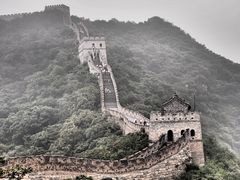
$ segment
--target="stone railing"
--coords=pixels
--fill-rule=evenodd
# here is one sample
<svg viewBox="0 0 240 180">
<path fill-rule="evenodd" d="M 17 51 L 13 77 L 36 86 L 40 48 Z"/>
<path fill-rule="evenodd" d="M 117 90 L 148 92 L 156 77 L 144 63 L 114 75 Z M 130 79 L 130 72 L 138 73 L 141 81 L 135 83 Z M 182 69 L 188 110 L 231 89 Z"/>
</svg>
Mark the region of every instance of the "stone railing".
<svg viewBox="0 0 240 180">
<path fill-rule="evenodd" d="M 179 152 L 189 144 L 189 139 L 187 134 L 186 134 L 180 138 L 175 142 L 159 149 L 160 145 L 154 145 L 142 151 L 137 155 L 133 155 L 123 159 L 117 160 L 105 160 L 91 159 L 87 159 L 72 157 L 59 156 L 45 155 L 41 155 L 25 157 L 20 157 L 10 158 L 7 160 L 7 164 L 4 168 L 12 167 L 13 166 L 20 165 L 24 167 L 31 167 L 34 172 L 43 171 L 69 171 L 83 173 L 91 172 L 104 174 L 108 174 L 123 173 L 137 171 L 150 168 L 155 165 L 171 157 Z M 146 154 L 147 149 L 150 151 Z"/>
<path fill-rule="evenodd" d="M 108 72 L 110 72 L 110 74 L 112 81 L 115 93 L 116 97 L 117 105 L 119 109 L 120 106 L 119 98 L 117 86 L 112 70 L 112 69 L 110 65 L 107 65 Z"/>
<path fill-rule="evenodd" d="M 124 133 L 125 134 L 131 133 L 138 132 L 144 129 L 147 133 L 149 129 L 149 127 L 147 126 L 136 124 L 133 122 L 129 121 L 129 117 L 128 117 L 123 113 L 121 113 L 117 108 L 116 110 L 112 109 L 105 109 L 105 113 L 109 113 L 112 116 L 117 118 L 114 121 L 120 126 Z"/>
<path fill-rule="evenodd" d="M 102 73 L 99 73 L 98 80 L 98 82 L 100 90 L 100 94 L 101 100 L 100 98 L 101 104 L 101 108 L 103 113 L 105 110 L 105 108 L 104 103 L 105 105 L 104 101 L 105 97 L 104 99 L 104 91 L 103 82 Z"/>
<path fill-rule="evenodd" d="M 149 119 L 145 117 L 141 114 L 137 112 L 121 107 L 117 110 L 121 113 L 124 114 L 129 117 L 130 117 L 129 120 L 130 122 L 131 120 L 134 124 L 142 126 L 144 125 L 148 126 L 149 124 Z"/>
</svg>

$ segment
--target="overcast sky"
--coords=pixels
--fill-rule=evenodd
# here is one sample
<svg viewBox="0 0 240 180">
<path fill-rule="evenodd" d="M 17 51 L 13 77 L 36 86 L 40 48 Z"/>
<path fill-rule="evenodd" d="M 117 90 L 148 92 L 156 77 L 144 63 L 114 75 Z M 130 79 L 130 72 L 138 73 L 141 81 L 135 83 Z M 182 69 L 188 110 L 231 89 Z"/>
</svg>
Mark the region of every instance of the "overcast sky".
<svg viewBox="0 0 240 180">
<path fill-rule="evenodd" d="M 71 7 L 71 14 L 92 19 L 92 20 L 99 19 L 104 19 L 108 20 L 114 18 L 125 21 L 144 21 L 153 16 L 158 16 L 164 18 L 164 19 L 173 23 L 188 33 L 199 42 L 206 45 L 211 50 L 235 62 L 240 63 L 240 0 L 0 0 L 0 14 L 7 14 L 25 12 L 30 12 L 43 10 L 45 5 L 62 4 L 62 3 Z"/>
</svg>

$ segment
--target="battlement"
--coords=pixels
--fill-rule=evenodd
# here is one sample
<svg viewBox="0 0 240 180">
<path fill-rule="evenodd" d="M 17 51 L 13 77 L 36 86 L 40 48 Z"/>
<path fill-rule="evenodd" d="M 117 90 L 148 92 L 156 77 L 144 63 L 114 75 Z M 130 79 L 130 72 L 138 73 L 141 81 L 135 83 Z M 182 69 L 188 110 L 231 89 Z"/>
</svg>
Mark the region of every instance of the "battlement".
<svg viewBox="0 0 240 180">
<path fill-rule="evenodd" d="M 4 15 L 0 15 L 0 19 L 2 19 L 6 21 L 10 21 L 17 18 L 21 18 L 25 16 L 28 16 L 33 14 L 35 13 L 19 13 L 15 14 L 10 14 Z"/>
<path fill-rule="evenodd" d="M 71 24 L 70 13 L 70 8 L 68 6 L 61 4 L 57 5 L 55 5 L 45 6 L 45 10 L 43 11 L 38 12 L 37 13 L 43 14 L 46 13 L 50 12 L 54 10 L 56 10 L 61 11 L 63 16 L 61 17 L 60 18 L 61 22 L 62 20 L 64 24 L 69 25 Z M 35 13 L 37 12 L 35 12 L 31 12 L 33 13 L 22 13 L 12 14 L 4 15 L 0 15 L 0 19 L 2 19 L 6 21 L 10 21 L 17 18 L 21 18 L 25 16 L 31 15 Z"/>
<path fill-rule="evenodd" d="M 127 119 L 129 120 L 129 121 L 134 124 L 142 126 L 148 126 L 149 124 L 149 119 L 145 117 L 141 114 L 137 112 L 121 107 L 119 108 L 119 112 L 125 115 L 126 116 L 132 117 Z"/>
<path fill-rule="evenodd" d="M 187 162 L 191 162 L 191 156 L 189 146 L 189 140 L 187 132 L 177 141 L 164 147 L 164 138 L 161 138 L 161 140 L 139 152 L 136 153 L 131 156 L 118 160 L 110 160 L 88 159 L 72 157 L 58 156 L 46 155 L 42 155 L 23 157 L 19 157 L 9 158 L 6 165 L 4 169 L 18 165 L 25 167 L 31 167 L 33 170 L 33 172 L 50 171 L 64 171 L 84 173 L 92 173 L 114 175 L 120 176 L 127 173 L 134 174 L 141 174 L 145 169 L 151 176 L 153 168 L 161 169 L 161 173 L 159 170 L 159 177 L 162 172 L 168 172 L 166 176 L 171 177 L 177 172 L 179 173 L 183 171 L 185 167 Z M 165 160 L 169 159 L 174 158 L 171 162 Z"/>
<path fill-rule="evenodd" d="M 79 43 L 80 45 L 84 43 L 84 42 L 91 41 L 105 41 L 105 37 L 103 36 L 92 36 L 88 37 L 83 37 Z"/>
<path fill-rule="evenodd" d="M 45 6 L 45 11 L 53 10 L 58 9 L 56 10 L 70 11 L 70 8 L 67 6 L 63 4 L 59 4 L 57 5 L 53 5 Z"/>
<path fill-rule="evenodd" d="M 200 121 L 200 114 L 197 112 L 189 112 L 185 113 L 181 112 L 173 113 L 167 113 L 163 114 L 162 112 L 152 112 L 150 116 L 150 121 L 161 122 L 182 122 L 186 121 L 184 122 L 196 121 Z"/>
</svg>

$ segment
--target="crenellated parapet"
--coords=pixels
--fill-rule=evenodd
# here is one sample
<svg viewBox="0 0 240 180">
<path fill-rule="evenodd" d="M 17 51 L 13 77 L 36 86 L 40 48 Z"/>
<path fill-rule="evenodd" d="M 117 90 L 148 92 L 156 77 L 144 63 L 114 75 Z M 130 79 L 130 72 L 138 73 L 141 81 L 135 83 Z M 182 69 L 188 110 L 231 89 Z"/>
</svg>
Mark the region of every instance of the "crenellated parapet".
<svg viewBox="0 0 240 180">
<path fill-rule="evenodd" d="M 144 116 L 141 114 L 135 111 L 125 108 L 121 106 L 119 109 L 119 111 L 123 114 L 124 114 L 129 117 L 129 121 L 130 121 L 135 124 L 137 125 L 144 126 L 149 126 L 149 119 Z"/>
<path fill-rule="evenodd" d="M 185 113 L 183 112 L 171 113 L 167 113 L 163 114 L 160 112 L 152 112 L 150 117 L 151 121 L 154 121 L 159 123 L 174 122 L 196 122 L 196 121 L 200 122 L 200 114 L 197 112 L 189 112 Z"/>
<path fill-rule="evenodd" d="M 42 155 L 23 157 L 19 157 L 9 158 L 5 167 L 4 168 L 12 167 L 18 165 L 25 167 L 31 167 L 33 170 L 33 172 L 50 171 L 66 171 L 83 173 L 89 173 L 108 174 L 119 175 L 132 172 L 136 173 L 140 173 L 144 170 L 154 168 L 160 165 L 164 165 L 169 167 L 169 162 L 163 162 L 166 160 L 175 157 L 174 166 L 164 170 L 170 170 L 168 176 L 173 176 L 173 171 L 179 170 L 183 171 L 186 164 L 191 162 L 191 155 L 189 149 L 189 140 L 188 135 L 186 132 L 179 140 L 173 143 L 169 144 L 165 144 L 164 138 L 162 138 L 157 142 L 141 151 L 134 154 L 125 158 L 118 160 L 110 160 L 88 159 L 81 158 L 60 156 L 46 155 Z M 180 153 L 182 158 L 176 158 Z M 183 150 L 184 154 L 181 153 Z M 181 166 L 181 168 L 178 167 Z"/>
<path fill-rule="evenodd" d="M 56 10 L 62 13 L 60 14 L 58 14 L 60 19 L 63 23 L 63 24 L 67 25 L 71 25 L 70 12 L 70 8 L 68 6 L 61 4 L 60 5 L 56 5 L 46 6 L 45 7 L 44 11 L 29 13 L 24 13 L 12 14 L 4 15 L 0 15 L 0 19 L 2 19 L 6 21 L 10 21 L 15 19 L 17 18 L 21 18 L 25 16 L 28 16 L 33 14 L 38 13 L 41 15 L 47 14 L 52 12 Z"/>
<path fill-rule="evenodd" d="M 10 14 L 4 15 L 0 15 L 0 19 L 2 19 L 6 21 L 10 21 L 17 18 L 21 18 L 25 16 L 29 16 L 35 13 L 18 13 L 16 14 Z"/>
<path fill-rule="evenodd" d="M 63 4 L 60 4 L 56 5 L 51 5 L 45 6 L 45 11 L 57 9 L 65 11 L 70 11 L 70 8 L 67 6 Z"/>
<path fill-rule="evenodd" d="M 149 130 L 149 126 L 146 126 L 134 123 L 135 122 L 130 121 L 128 116 L 123 113 L 122 113 L 116 109 L 117 110 L 111 109 L 105 109 L 105 113 L 110 115 L 114 117 L 115 119 L 114 118 L 115 123 L 117 123 L 121 128 L 125 135 L 126 134 L 139 132 L 143 130 L 146 132 L 150 131 Z"/>
</svg>

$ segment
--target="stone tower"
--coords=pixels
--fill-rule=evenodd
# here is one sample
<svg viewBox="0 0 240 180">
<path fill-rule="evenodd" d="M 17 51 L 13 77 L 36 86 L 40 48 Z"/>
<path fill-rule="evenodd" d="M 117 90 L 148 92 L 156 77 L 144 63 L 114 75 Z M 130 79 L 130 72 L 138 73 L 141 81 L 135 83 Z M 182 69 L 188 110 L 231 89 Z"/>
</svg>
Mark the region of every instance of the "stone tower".
<svg viewBox="0 0 240 180">
<path fill-rule="evenodd" d="M 81 41 L 79 47 L 79 53 L 80 61 L 83 65 L 83 63 L 88 63 L 90 70 L 91 73 L 97 73 L 96 70 L 97 69 L 93 67 L 93 65 L 100 68 L 105 67 L 107 64 L 107 60 L 106 47 L 105 38 L 103 37 L 84 37 Z"/>
<path fill-rule="evenodd" d="M 184 133 L 185 131 L 189 131 L 190 135 L 190 146 L 193 162 L 194 163 L 200 166 L 204 165 L 204 156 L 202 139 L 202 135 L 200 117 L 200 113 L 191 110 L 191 106 L 182 99 L 177 96 L 179 95 L 175 94 L 168 101 L 162 104 L 162 108 L 160 112 L 152 112 L 150 116 L 149 133 L 149 138 L 154 141 L 158 140 L 161 134 L 166 134 L 166 138 L 169 143 L 174 142 L 180 138 Z"/>
<path fill-rule="evenodd" d="M 63 24 L 67 25 L 71 25 L 70 9 L 68 6 L 61 4 L 59 5 L 55 5 L 45 6 L 45 8 L 44 12 L 46 13 L 56 11 L 61 12 L 62 17 L 61 18 L 62 22 L 63 20 Z"/>
</svg>

